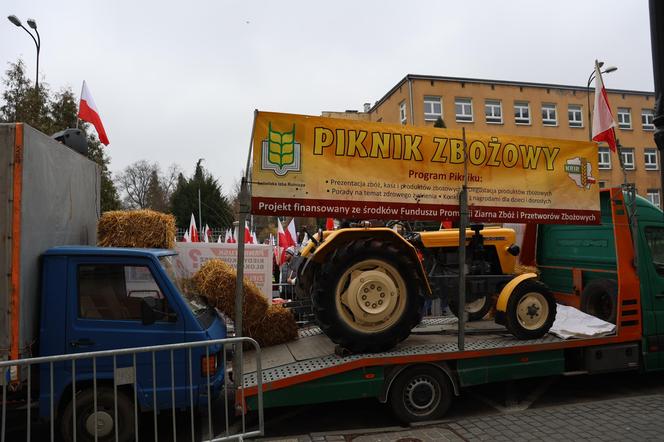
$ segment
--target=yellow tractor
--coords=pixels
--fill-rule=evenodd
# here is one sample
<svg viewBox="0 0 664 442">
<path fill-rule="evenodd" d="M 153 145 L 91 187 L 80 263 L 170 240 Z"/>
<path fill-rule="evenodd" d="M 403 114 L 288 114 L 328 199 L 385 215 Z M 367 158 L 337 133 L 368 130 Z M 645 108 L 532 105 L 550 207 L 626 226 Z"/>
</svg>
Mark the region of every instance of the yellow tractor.
<svg viewBox="0 0 664 442">
<path fill-rule="evenodd" d="M 311 296 L 315 316 L 322 330 L 337 344 L 355 353 L 386 351 L 408 336 L 412 328 L 421 321 L 425 299 L 443 298 L 448 300 L 451 309 L 458 317 L 459 257 L 459 229 L 416 232 L 397 222 L 400 233 L 388 227 L 374 228 L 370 227 L 348 228 L 324 232 L 304 247 L 297 259 L 297 275 L 296 291 L 299 297 Z M 503 228 L 485 228 L 481 225 L 474 225 L 467 230 L 466 255 L 466 311 L 470 321 L 481 319 L 495 306 L 495 320 L 519 339 L 536 339 L 547 333 L 555 319 L 556 305 L 554 297 L 533 272 L 516 276 L 514 270 L 519 248 L 515 243 L 515 231 Z"/>
</svg>

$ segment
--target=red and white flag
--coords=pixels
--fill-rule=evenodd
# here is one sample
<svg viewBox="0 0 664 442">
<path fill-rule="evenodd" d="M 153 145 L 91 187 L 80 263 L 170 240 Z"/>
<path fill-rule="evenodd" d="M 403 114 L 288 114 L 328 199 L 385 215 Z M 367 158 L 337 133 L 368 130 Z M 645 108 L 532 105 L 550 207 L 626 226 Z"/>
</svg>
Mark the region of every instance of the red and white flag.
<svg viewBox="0 0 664 442">
<path fill-rule="evenodd" d="M 209 242 L 211 235 L 211 229 L 209 228 L 207 224 L 206 224 L 204 229 L 203 236 L 203 241 L 207 243 Z"/>
<path fill-rule="evenodd" d="M 100 117 L 97 107 L 85 81 L 83 81 L 82 90 L 80 100 L 78 116 L 81 120 L 91 123 L 96 129 L 100 142 L 105 145 L 110 144 Z"/>
<path fill-rule="evenodd" d="M 592 130 L 592 141 L 603 141 L 607 143 L 612 151 L 616 152 L 616 141 L 614 129 L 615 123 L 609 104 L 607 94 L 603 82 L 598 62 L 596 60 L 595 71 L 595 93 L 594 110 Z"/>
<path fill-rule="evenodd" d="M 232 229 L 227 229 L 225 233 L 224 243 L 233 243 L 233 236 L 231 230 Z"/>
<path fill-rule="evenodd" d="M 196 225 L 195 219 L 193 214 L 192 212 L 189 229 L 190 242 L 199 242 L 199 238 L 198 231 Z"/>
<path fill-rule="evenodd" d="M 285 232 L 283 226 L 278 218 L 278 246 L 284 249 L 285 249 L 290 246 L 295 246 L 295 244 L 291 237 Z"/>
<path fill-rule="evenodd" d="M 189 231 L 187 228 L 183 236 L 183 242 L 191 242 Z"/>
<path fill-rule="evenodd" d="M 334 220 L 335 219 L 327 217 L 326 222 L 325 229 L 329 231 L 333 230 L 335 229 L 334 224 Z"/>
<path fill-rule="evenodd" d="M 245 221 L 244 238 L 244 242 L 245 244 L 249 244 L 253 243 L 252 238 L 252 236 L 248 226 L 246 222 Z"/>
<path fill-rule="evenodd" d="M 297 245 L 297 238 L 298 240 L 295 224 L 294 218 L 292 218 L 287 228 L 286 235 L 290 237 L 290 245 L 294 246 L 295 248 Z"/>
</svg>

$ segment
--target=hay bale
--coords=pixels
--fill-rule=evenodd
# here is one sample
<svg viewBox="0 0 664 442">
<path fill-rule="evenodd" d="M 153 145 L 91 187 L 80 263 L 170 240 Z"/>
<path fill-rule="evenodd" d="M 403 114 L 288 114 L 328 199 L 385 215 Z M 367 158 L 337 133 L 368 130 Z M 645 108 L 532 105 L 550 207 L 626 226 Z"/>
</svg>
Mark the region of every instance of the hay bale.
<svg viewBox="0 0 664 442">
<path fill-rule="evenodd" d="M 235 269 L 219 259 L 207 260 L 196 273 L 193 280 L 197 287 L 200 294 L 207 298 L 209 303 L 215 306 L 231 319 L 235 320 L 235 299 L 236 279 L 237 275 Z M 259 322 L 265 316 L 269 306 L 267 300 L 255 284 L 248 279 L 244 277 L 243 329 L 250 325 Z"/>
<path fill-rule="evenodd" d="M 113 211 L 105 212 L 98 221 L 97 230 L 97 245 L 104 247 L 158 248 L 167 249 L 173 249 L 175 245 L 176 226 L 174 216 L 150 210 L 137 210 L 133 211 Z"/>
<path fill-rule="evenodd" d="M 540 272 L 538 268 L 534 266 L 529 266 L 521 264 L 517 263 L 519 264 L 516 264 L 514 270 L 514 274 L 519 275 L 529 273 L 536 273 L 539 277 L 540 273 Z"/>
<path fill-rule="evenodd" d="M 253 282 L 245 277 L 244 282 L 243 324 L 243 335 L 254 338 L 262 347 L 288 342 L 297 338 L 298 334 L 297 325 L 292 313 L 287 309 L 281 306 L 270 306 L 263 295 Z M 192 279 L 192 283 L 197 287 L 199 293 L 207 299 L 208 303 L 215 306 L 234 321 L 235 317 L 235 305 L 236 271 L 233 267 L 218 259 L 213 259 L 205 262 L 196 273 Z"/>
<path fill-rule="evenodd" d="M 288 309 L 280 305 L 273 305 L 268 309 L 266 314 L 263 319 L 247 328 L 247 335 L 251 337 L 257 341 L 261 347 L 267 347 L 292 341 L 298 338 L 298 328 L 292 312 Z"/>
</svg>

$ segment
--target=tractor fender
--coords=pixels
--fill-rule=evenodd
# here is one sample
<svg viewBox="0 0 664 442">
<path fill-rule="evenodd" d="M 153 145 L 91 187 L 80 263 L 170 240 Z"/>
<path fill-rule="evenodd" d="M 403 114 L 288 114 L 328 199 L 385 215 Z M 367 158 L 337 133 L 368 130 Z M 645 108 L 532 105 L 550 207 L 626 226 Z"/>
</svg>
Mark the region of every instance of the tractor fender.
<svg viewBox="0 0 664 442">
<path fill-rule="evenodd" d="M 537 273 L 525 273 L 517 276 L 506 284 L 501 291 L 496 303 L 496 308 L 497 312 L 505 313 L 507 308 L 508 302 L 511 295 L 515 288 L 522 282 L 529 279 L 537 278 Z"/>
<path fill-rule="evenodd" d="M 341 229 L 331 232 L 324 232 L 324 240 L 316 248 L 310 247 L 301 254 L 316 263 L 321 263 L 326 259 L 328 255 L 334 252 L 337 248 L 350 241 L 368 239 L 389 240 L 411 259 L 421 281 L 422 290 L 426 297 L 432 297 L 432 291 L 425 271 L 416 249 L 413 245 L 392 229 L 388 228 L 349 228 L 345 229 Z"/>
</svg>

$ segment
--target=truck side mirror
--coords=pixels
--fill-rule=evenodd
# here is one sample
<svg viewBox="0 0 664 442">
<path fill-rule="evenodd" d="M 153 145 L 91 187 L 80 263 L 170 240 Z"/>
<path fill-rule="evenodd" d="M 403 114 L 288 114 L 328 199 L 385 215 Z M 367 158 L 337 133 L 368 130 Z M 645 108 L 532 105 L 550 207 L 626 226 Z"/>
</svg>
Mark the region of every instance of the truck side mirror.
<svg viewBox="0 0 664 442">
<path fill-rule="evenodd" d="M 141 317 L 143 325 L 150 325 L 156 322 L 156 316 L 155 312 L 156 304 L 156 300 L 153 298 L 147 297 L 145 298 L 141 298 L 140 304 L 141 308 Z"/>
</svg>

